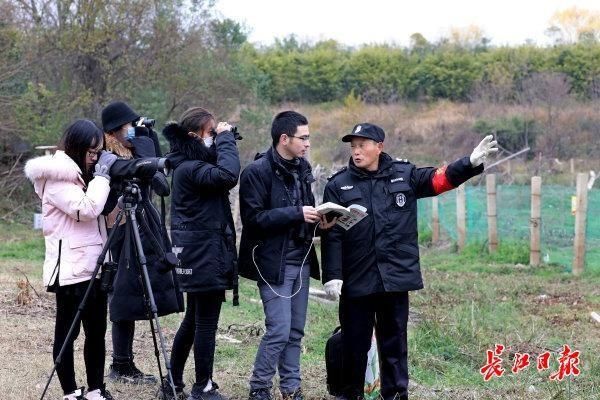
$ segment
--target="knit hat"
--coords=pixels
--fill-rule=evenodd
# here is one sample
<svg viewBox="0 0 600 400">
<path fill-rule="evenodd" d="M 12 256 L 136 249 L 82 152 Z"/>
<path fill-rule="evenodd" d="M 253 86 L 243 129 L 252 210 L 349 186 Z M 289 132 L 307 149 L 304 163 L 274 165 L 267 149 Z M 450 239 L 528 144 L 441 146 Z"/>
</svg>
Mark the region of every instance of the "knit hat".
<svg viewBox="0 0 600 400">
<path fill-rule="evenodd" d="M 139 119 L 140 117 L 131 107 L 124 102 L 119 101 L 115 101 L 108 104 L 102 111 L 101 116 L 104 132 L 110 132 L 121 126 Z"/>
</svg>

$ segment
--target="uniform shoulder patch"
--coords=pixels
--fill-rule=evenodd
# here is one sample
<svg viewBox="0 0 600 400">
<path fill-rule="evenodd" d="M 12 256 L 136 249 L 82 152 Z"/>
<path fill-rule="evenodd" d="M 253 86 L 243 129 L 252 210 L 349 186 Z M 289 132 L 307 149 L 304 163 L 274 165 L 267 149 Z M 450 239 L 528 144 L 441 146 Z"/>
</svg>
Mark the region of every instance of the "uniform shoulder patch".
<svg viewBox="0 0 600 400">
<path fill-rule="evenodd" d="M 347 170 L 347 166 L 344 166 L 344 167 L 327 177 L 327 180 L 331 180 L 333 178 L 346 170 Z"/>
</svg>

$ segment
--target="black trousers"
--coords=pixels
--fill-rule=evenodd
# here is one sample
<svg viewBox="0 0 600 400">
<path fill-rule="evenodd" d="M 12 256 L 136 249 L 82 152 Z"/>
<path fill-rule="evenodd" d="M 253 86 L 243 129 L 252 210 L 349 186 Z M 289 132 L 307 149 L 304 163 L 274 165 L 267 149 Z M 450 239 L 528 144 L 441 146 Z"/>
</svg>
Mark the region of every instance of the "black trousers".
<svg viewBox="0 0 600 400">
<path fill-rule="evenodd" d="M 89 390 L 94 390 L 102 387 L 104 380 L 105 350 L 105 336 L 107 325 L 107 295 L 101 291 L 99 280 L 95 280 L 93 289 L 82 312 L 81 322 L 77 324 L 64 353 L 61 362 L 57 367 L 57 373 L 62 389 L 65 394 L 71 393 L 78 388 L 75 377 L 73 343 L 79 334 L 82 323 L 85 335 L 84 348 L 84 359 Z M 56 294 L 56 319 L 53 349 L 53 358 L 56 359 L 65 340 L 89 283 L 89 280 L 81 283 L 58 287 Z"/>
<path fill-rule="evenodd" d="M 408 319 L 409 299 L 408 292 L 398 292 L 396 293 L 382 293 L 361 297 L 349 298 L 342 295 L 340 302 L 340 321 L 342 328 L 343 358 L 343 371 L 345 379 L 344 395 L 349 399 L 363 396 L 364 383 L 367 360 L 367 354 L 371 346 L 371 339 L 374 326 L 378 345 L 380 366 L 381 396 L 386 400 L 408 399 L 407 323 Z"/>
<path fill-rule="evenodd" d="M 133 345 L 135 329 L 135 321 L 113 321 L 112 324 L 113 362 L 118 363 L 127 363 L 133 360 Z"/>
<path fill-rule="evenodd" d="M 187 293 L 187 301 L 185 315 L 174 339 L 171 355 L 172 373 L 175 385 L 183 388 L 183 371 L 192 346 L 194 346 L 195 376 L 194 392 L 201 391 L 205 388 L 209 380 L 212 379 L 217 327 L 222 303 L 224 299 L 224 291 L 214 291 L 216 292 Z"/>
</svg>

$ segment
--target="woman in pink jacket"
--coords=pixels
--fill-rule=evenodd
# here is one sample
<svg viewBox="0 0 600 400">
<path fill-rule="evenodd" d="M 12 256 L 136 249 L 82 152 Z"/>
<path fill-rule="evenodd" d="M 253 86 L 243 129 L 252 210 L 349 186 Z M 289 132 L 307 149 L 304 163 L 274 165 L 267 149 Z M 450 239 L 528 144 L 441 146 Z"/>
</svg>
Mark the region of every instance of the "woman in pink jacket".
<svg viewBox="0 0 600 400">
<path fill-rule="evenodd" d="M 78 120 L 67 128 L 55 154 L 36 158 L 26 162 L 25 173 L 33 183 L 35 191 L 42 201 L 42 217 L 45 240 L 45 259 L 43 269 L 43 280 L 49 291 L 56 293 L 56 319 L 53 350 L 53 357 L 56 358 L 63 344 L 91 278 L 106 238 L 104 222 L 100 216 L 109 193 L 109 170 L 117 156 L 103 150 L 103 133 L 91 120 Z M 85 334 L 84 357 L 86 368 L 88 391 L 84 398 L 84 387 L 77 388 L 74 369 L 73 343 L 79 333 L 81 324 L 77 325 L 60 363 L 57 367 L 57 373 L 64 395 L 63 399 L 71 400 L 82 399 L 96 400 L 113 399 L 104 386 L 105 335 L 106 329 L 107 301 L 106 294 L 100 290 L 99 280 L 96 280 L 81 317 Z"/>
</svg>

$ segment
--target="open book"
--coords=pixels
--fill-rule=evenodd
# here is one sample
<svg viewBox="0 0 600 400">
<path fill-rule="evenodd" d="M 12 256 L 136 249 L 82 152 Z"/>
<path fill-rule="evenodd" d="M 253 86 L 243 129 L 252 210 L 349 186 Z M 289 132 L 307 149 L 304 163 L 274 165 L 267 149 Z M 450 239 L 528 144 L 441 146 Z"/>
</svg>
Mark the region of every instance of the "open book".
<svg viewBox="0 0 600 400">
<path fill-rule="evenodd" d="M 325 215 L 331 219 L 336 216 L 338 219 L 336 224 L 347 230 L 359 222 L 368 215 L 366 211 L 367 209 L 361 205 L 353 204 L 347 207 L 342 206 L 331 202 L 327 202 L 316 207 L 318 213 Z"/>
</svg>

